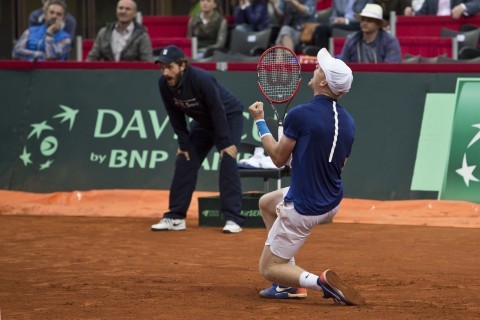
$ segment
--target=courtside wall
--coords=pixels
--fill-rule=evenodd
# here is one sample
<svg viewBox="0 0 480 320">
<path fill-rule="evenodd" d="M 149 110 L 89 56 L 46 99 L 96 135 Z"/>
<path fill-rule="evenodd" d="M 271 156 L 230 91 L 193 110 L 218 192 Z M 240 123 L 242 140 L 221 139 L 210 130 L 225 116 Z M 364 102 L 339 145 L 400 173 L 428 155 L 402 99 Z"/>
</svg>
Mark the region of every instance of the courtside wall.
<svg viewBox="0 0 480 320">
<path fill-rule="evenodd" d="M 2 189 L 42 192 L 101 189 L 168 189 L 173 173 L 177 144 L 158 92 L 157 81 L 159 74 L 155 68 L 123 69 L 59 69 L 25 68 L 21 70 L 10 68 L 0 70 L 1 104 L 0 130 L 1 140 L 0 181 Z M 461 77 L 479 77 L 480 73 L 461 73 L 356 71 L 354 67 L 354 80 L 351 92 L 339 101 L 349 110 L 356 122 L 356 139 L 352 154 L 344 171 L 345 197 L 390 200 L 437 198 L 437 192 L 410 191 L 421 126 L 426 93 L 454 93 L 457 79 Z M 248 105 L 257 100 L 264 101 L 268 117 L 272 117 L 273 113 L 258 89 L 255 71 L 210 71 L 223 85 L 232 90 L 245 105 L 244 141 L 259 143 L 259 138 L 247 111 Z M 197 190 L 210 191 L 217 190 L 218 154 L 212 151 L 199 174 Z M 311 77 L 311 69 L 304 73 L 301 87 L 291 106 L 311 100 L 312 93 L 307 84 Z M 248 178 L 242 180 L 244 191 L 264 189 L 261 179 Z M 283 184 L 288 185 L 288 178 L 284 178 Z"/>
</svg>

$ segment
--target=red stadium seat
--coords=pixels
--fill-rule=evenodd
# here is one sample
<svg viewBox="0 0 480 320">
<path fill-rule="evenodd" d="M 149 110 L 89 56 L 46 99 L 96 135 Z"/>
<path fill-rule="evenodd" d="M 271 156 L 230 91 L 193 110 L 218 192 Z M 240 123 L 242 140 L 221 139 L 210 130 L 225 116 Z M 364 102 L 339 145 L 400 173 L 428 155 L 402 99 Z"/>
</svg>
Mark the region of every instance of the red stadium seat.
<svg viewBox="0 0 480 320">
<path fill-rule="evenodd" d="M 164 37 L 160 38 L 151 38 L 152 46 L 153 50 L 165 47 L 169 45 L 175 45 L 182 49 L 186 57 L 192 57 L 192 40 L 191 38 L 183 37 Z"/>
<path fill-rule="evenodd" d="M 187 35 L 189 16 L 143 16 L 142 20 L 143 24 L 146 28 L 151 38 L 174 37 L 186 37 Z"/>
<path fill-rule="evenodd" d="M 85 61 L 88 54 L 92 48 L 94 44 L 95 40 L 91 39 L 85 39 L 83 40 L 82 41 L 82 61 Z"/>
<path fill-rule="evenodd" d="M 480 16 L 463 17 L 463 16 L 458 19 L 454 19 L 449 16 L 433 16 L 425 15 L 423 16 L 397 16 L 396 29 L 396 33 L 397 37 L 425 36 L 434 37 L 440 37 L 441 29 L 444 28 L 455 30 L 459 30 L 460 26 L 466 24 L 470 24 L 480 26 Z"/>
</svg>

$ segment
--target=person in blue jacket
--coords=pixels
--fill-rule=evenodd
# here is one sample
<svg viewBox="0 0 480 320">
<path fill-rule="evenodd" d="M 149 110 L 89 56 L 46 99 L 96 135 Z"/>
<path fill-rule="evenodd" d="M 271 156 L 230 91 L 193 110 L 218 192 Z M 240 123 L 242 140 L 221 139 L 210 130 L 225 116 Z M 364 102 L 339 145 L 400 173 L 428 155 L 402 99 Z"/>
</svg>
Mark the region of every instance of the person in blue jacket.
<svg viewBox="0 0 480 320">
<path fill-rule="evenodd" d="M 198 171 L 210 150 L 215 146 L 220 153 L 221 159 L 219 172 L 220 210 L 226 221 L 223 233 L 240 233 L 246 217 L 240 215 L 242 194 L 241 189 L 240 176 L 236 160 L 237 152 L 243 130 L 243 106 L 239 100 L 210 74 L 199 68 L 189 65 L 182 50 L 176 46 L 172 45 L 162 49 L 156 61 L 160 69 L 161 73 L 158 84 L 161 96 L 174 131 L 178 138 L 179 146 L 176 155 L 175 169 L 169 197 L 169 211 L 165 213 L 160 222 L 151 226 L 151 231 L 177 231 L 186 229 L 185 219 L 196 184 Z M 190 117 L 193 121 L 187 121 L 186 117 Z"/>
<path fill-rule="evenodd" d="M 383 10 L 381 6 L 377 4 L 368 3 L 364 8 L 361 13 L 356 16 L 359 21 L 361 30 L 349 35 L 343 47 L 340 59 L 346 62 L 373 63 L 397 63 L 401 62 L 402 55 L 398 39 L 383 29 L 388 24 L 383 18 Z"/>
<path fill-rule="evenodd" d="M 247 32 L 257 31 L 261 31 L 266 29 L 270 27 L 270 18 L 268 10 L 268 4 L 267 0 L 239 0 L 238 5 L 235 6 L 234 11 L 235 29 Z"/>
<path fill-rule="evenodd" d="M 29 18 L 29 26 L 38 26 L 42 25 L 45 21 L 45 12 L 51 0 L 42 0 L 42 7 L 34 10 L 30 13 Z M 63 30 L 69 33 L 71 39 L 74 41 L 76 33 L 76 19 L 71 13 L 67 12 L 65 18 Z"/>
<path fill-rule="evenodd" d="M 69 34 L 62 29 L 67 9 L 66 5 L 63 1 L 55 0 L 51 0 L 45 12 L 45 21 L 42 25 L 29 27 L 22 35 L 13 48 L 12 56 L 16 59 L 31 61 L 58 60 L 67 60 L 71 49 L 71 39 Z"/>
</svg>

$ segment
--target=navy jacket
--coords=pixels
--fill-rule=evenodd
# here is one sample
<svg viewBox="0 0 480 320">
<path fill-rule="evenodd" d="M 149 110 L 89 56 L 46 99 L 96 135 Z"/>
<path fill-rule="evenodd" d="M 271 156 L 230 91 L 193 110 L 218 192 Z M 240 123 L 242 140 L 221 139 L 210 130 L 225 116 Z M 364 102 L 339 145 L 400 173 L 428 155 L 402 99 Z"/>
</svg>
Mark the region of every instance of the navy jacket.
<svg viewBox="0 0 480 320">
<path fill-rule="evenodd" d="M 232 93 L 219 83 L 212 75 L 201 69 L 193 66 L 188 66 L 185 71 L 179 85 L 174 89 L 168 87 L 166 79 L 162 76 L 159 79 L 159 89 L 162 98 L 172 126 L 178 137 L 178 142 L 181 150 L 189 150 L 189 132 L 185 115 L 191 118 L 204 128 L 214 130 L 215 134 L 215 145 L 219 151 L 233 144 L 229 135 L 229 129 L 227 121 L 227 116 L 231 114 L 240 114 L 244 111 L 241 103 Z"/>
<path fill-rule="evenodd" d="M 402 55 L 401 54 L 401 49 L 397 38 L 382 29 L 380 29 L 374 41 L 375 49 L 375 61 L 363 61 L 363 56 L 361 52 L 361 42 L 363 38 L 363 31 L 358 31 L 348 36 L 341 53 L 341 59 L 345 62 L 370 62 L 374 63 L 381 62 L 387 62 L 394 63 L 401 62 Z"/>
</svg>

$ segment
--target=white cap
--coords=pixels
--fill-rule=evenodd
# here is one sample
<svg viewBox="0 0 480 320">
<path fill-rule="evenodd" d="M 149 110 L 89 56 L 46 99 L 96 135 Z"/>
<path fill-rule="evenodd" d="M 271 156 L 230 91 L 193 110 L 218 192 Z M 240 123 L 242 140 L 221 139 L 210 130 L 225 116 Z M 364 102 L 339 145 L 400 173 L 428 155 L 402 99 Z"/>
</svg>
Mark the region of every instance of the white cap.
<svg viewBox="0 0 480 320">
<path fill-rule="evenodd" d="M 320 66 L 324 72 L 326 77 L 326 80 L 331 91 L 336 95 L 340 95 L 341 93 L 345 93 L 349 91 L 352 83 L 353 79 L 352 71 L 342 60 L 333 58 L 329 53 L 326 48 L 322 48 L 317 55 L 317 60 Z"/>
</svg>

